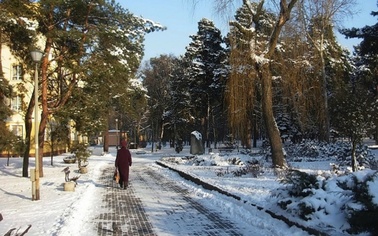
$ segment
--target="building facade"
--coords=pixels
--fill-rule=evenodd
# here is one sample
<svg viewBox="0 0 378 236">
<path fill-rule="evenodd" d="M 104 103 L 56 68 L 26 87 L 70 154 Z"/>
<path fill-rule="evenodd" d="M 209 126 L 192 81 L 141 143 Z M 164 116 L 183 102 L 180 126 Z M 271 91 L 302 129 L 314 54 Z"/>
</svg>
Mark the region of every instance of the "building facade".
<svg viewBox="0 0 378 236">
<path fill-rule="evenodd" d="M 4 79 L 8 81 L 10 86 L 12 86 L 12 90 L 13 94 L 12 98 L 7 98 L 5 101 L 6 105 L 12 110 L 12 114 L 6 120 L 6 125 L 20 140 L 25 141 L 26 136 L 25 127 L 25 114 L 33 93 L 34 87 L 34 70 L 27 70 L 25 65 L 22 64 L 17 58 L 13 56 L 11 52 L 7 46 L 1 44 L 1 59 L 4 75 Z M 47 156 L 51 154 L 51 145 L 49 143 L 49 139 L 51 131 L 51 124 L 46 127 L 44 145 L 44 156 Z M 30 156 L 35 156 L 34 137 L 35 132 L 34 127 L 34 122 L 33 123 L 31 133 L 31 137 Z M 68 151 L 66 145 L 55 145 L 54 154 Z M 13 156 L 13 157 L 21 155 L 20 153 L 9 153 L 3 151 L 0 156 Z M 70 138 L 74 138 L 78 136 L 75 131 L 71 130 Z M 36 114 L 34 108 L 32 117 L 33 121 Z M 42 116 L 39 112 L 38 116 Z"/>
</svg>

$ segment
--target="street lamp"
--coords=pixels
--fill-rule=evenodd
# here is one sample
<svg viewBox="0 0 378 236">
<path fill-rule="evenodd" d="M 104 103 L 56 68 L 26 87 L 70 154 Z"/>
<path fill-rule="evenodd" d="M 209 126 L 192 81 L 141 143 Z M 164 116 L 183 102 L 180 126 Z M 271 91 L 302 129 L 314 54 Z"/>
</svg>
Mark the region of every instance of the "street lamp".
<svg viewBox="0 0 378 236">
<path fill-rule="evenodd" d="M 36 50 L 32 50 L 31 53 L 32 58 L 35 63 L 35 68 L 34 85 L 35 85 L 34 89 L 35 111 L 34 118 L 35 122 L 35 126 L 34 130 L 35 132 L 34 136 L 35 142 L 35 170 L 33 175 L 33 173 L 31 174 L 32 184 L 32 200 L 40 200 L 40 196 L 39 175 L 39 165 L 40 167 L 39 158 L 39 142 L 38 138 L 39 122 L 38 116 L 39 112 L 38 101 L 38 65 L 41 60 L 43 56 L 43 52 Z"/>
</svg>

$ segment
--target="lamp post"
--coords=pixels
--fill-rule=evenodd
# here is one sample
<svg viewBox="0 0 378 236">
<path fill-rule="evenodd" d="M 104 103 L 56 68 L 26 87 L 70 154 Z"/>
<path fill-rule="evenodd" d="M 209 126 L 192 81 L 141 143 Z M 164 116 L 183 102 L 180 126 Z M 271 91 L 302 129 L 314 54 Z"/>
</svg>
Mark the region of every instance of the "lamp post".
<svg viewBox="0 0 378 236">
<path fill-rule="evenodd" d="M 35 128 L 34 126 L 35 135 L 34 133 L 35 145 L 35 169 L 34 173 L 31 173 L 32 185 L 32 200 L 40 200 L 40 196 L 39 175 L 40 164 L 39 161 L 39 142 L 38 138 L 39 124 L 38 113 L 39 115 L 38 98 L 38 65 L 42 58 L 43 54 L 42 52 L 37 50 L 32 50 L 31 53 L 32 58 L 35 63 L 35 67 L 34 86 L 35 84 L 34 91 L 35 109 L 34 113 Z"/>
<path fill-rule="evenodd" d="M 116 125 L 116 150 L 118 150 L 119 139 L 118 132 L 118 119 L 115 119 Z"/>
</svg>

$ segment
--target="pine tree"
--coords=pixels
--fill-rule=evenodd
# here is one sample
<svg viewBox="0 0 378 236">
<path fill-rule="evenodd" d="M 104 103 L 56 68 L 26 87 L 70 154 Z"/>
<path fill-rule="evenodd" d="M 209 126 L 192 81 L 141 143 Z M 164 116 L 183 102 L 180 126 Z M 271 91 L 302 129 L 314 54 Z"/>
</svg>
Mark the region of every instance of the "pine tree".
<svg viewBox="0 0 378 236">
<path fill-rule="evenodd" d="M 355 47 L 356 61 L 356 65 L 357 67 L 355 75 L 356 79 L 364 86 L 367 92 L 376 98 L 378 94 L 378 62 L 377 58 L 378 52 L 378 23 L 371 26 L 365 26 L 361 28 L 344 29 L 340 32 L 348 38 L 357 38 L 362 39 L 359 45 Z M 378 119 L 374 119 L 375 129 L 374 134 L 376 143 L 378 144 Z M 378 11 L 372 11 L 371 14 L 373 16 L 378 16 Z M 378 117 L 375 114 L 374 117 Z M 378 1 L 377 4 L 378 7 Z"/>
<path fill-rule="evenodd" d="M 167 113 L 169 114 L 171 122 L 171 128 L 173 131 L 174 138 L 177 144 L 180 139 L 187 141 L 189 140 L 189 135 L 191 130 L 193 130 L 192 125 L 192 113 L 191 115 L 192 105 L 190 99 L 189 88 L 185 79 L 185 70 L 187 67 L 187 61 L 182 57 L 174 59 L 174 68 L 171 74 L 170 91 L 170 95 L 171 99 L 169 105 L 169 109 Z"/>
<path fill-rule="evenodd" d="M 143 76 L 143 84 L 147 90 L 147 95 L 149 99 L 150 124 L 154 124 L 153 130 L 156 131 L 155 137 L 158 137 L 159 141 L 159 146 L 161 145 L 160 143 L 164 137 L 166 132 L 171 124 L 171 119 L 172 117 L 170 113 L 171 97 L 171 90 L 170 86 L 171 82 L 171 75 L 174 69 L 175 56 L 171 55 L 161 55 L 158 57 L 150 59 L 149 64 L 146 64 L 142 70 Z"/>
<path fill-rule="evenodd" d="M 352 146 L 352 163 L 350 163 L 353 171 L 357 171 L 357 164 L 356 150 L 358 145 L 362 143 L 364 137 L 367 137 L 371 127 L 374 127 L 374 121 L 376 112 L 375 108 L 377 105 L 376 99 L 368 93 L 366 93 L 366 89 L 362 86 L 359 81 L 351 82 L 348 85 L 338 89 L 331 100 L 332 108 L 332 116 L 331 123 L 336 132 L 342 137 L 347 137 L 350 139 Z"/>
<path fill-rule="evenodd" d="M 192 111 L 197 119 L 197 126 L 204 136 L 208 147 L 210 146 L 210 139 L 216 140 L 216 136 L 215 132 L 217 125 L 214 118 L 222 112 L 221 105 L 223 101 L 223 97 L 226 79 L 228 71 L 225 66 L 227 62 L 226 52 L 222 45 L 224 42 L 219 29 L 215 27 L 214 23 L 207 19 L 202 19 L 198 24 L 198 31 L 196 35 L 190 36 L 192 41 L 186 49 L 185 58 L 189 63 L 185 76 L 188 80 L 189 90 L 194 111 Z M 212 132 L 212 137 L 209 136 Z"/>
</svg>

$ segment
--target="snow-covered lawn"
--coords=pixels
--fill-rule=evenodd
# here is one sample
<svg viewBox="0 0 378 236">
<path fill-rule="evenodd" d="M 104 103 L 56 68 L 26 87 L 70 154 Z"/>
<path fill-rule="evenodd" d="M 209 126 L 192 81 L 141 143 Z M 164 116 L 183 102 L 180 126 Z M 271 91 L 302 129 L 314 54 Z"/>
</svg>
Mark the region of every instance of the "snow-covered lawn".
<svg viewBox="0 0 378 236">
<path fill-rule="evenodd" d="M 335 159 L 321 156 L 317 162 L 312 159 L 308 161 L 292 162 L 288 163 L 291 168 L 308 174 L 296 180 L 295 175 L 292 180 L 300 186 L 302 181 L 309 176 L 313 176 L 313 182 L 296 194 L 300 197 L 288 194 L 287 187 L 292 186 L 283 184 L 287 171 L 277 174 L 268 166 L 272 163 L 266 163 L 262 156 L 256 155 L 245 155 L 235 152 L 225 155 L 214 152 L 206 155 L 197 156 L 190 158 L 190 155 L 173 155 L 162 158 L 163 163 L 173 168 L 181 171 L 239 197 L 242 201 L 286 217 L 291 221 L 310 228 L 319 230 L 331 235 L 345 235 L 350 227 L 347 217 L 357 211 L 365 208 L 360 199 L 356 200 L 353 191 L 365 191 L 362 183 L 367 182 L 367 194 L 371 197 L 376 210 L 378 207 L 378 172 L 367 169 L 353 173 L 347 169 L 341 170 L 333 170 Z M 260 161 L 260 169 L 248 171 L 245 175 L 240 175 L 247 162 L 252 162 L 256 159 Z M 377 158 L 377 150 L 373 148 L 372 152 Z M 377 212 L 370 216 L 377 216 Z"/>
</svg>

